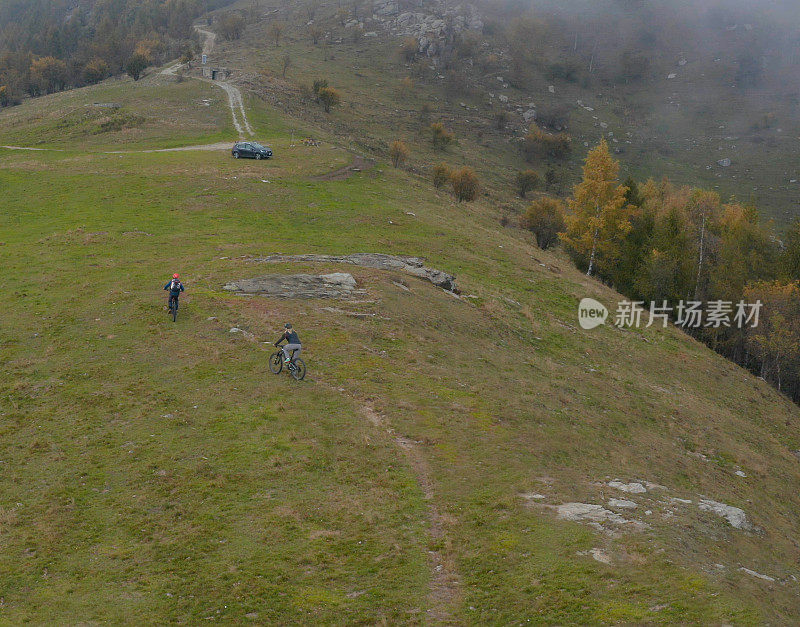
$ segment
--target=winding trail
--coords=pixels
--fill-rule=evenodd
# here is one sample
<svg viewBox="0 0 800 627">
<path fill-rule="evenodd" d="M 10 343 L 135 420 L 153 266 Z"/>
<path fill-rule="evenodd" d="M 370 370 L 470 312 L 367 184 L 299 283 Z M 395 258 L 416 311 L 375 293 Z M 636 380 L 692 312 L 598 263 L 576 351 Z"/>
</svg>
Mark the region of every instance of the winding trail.
<svg viewBox="0 0 800 627">
<path fill-rule="evenodd" d="M 428 599 L 427 622 L 433 624 L 451 624 L 454 620 L 453 611 L 461 601 L 460 583 L 454 560 L 450 552 L 446 536 L 447 521 L 438 506 L 430 467 L 417 442 L 397 434 L 387 423 L 384 417 L 377 412 L 371 405 L 366 404 L 361 407 L 365 417 L 373 426 L 382 430 L 392 439 L 407 459 L 413 470 L 427 503 L 429 525 L 429 559 L 431 566 L 431 577 L 429 585 Z"/>
<path fill-rule="evenodd" d="M 216 85 L 226 92 L 234 126 L 240 138 L 245 138 L 245 131 L 251 136 L 255 135 L 253 130 L 248 121 L 243 103 L 241 91 L 234 85 L 228 82 L 220 80 L 211 80 L 204 78 L 202 80 Z M 195 25 L 195 30 L 206 38 L 203 44 L 202 54 L 209 58 L 214 48 L 217 35 L 213 32 L 205 29 L 199 26 Z M 161 73 L 164 74 L 174 74 L 177 70 L 177 66 L 172 66 Z"/>
</svg>

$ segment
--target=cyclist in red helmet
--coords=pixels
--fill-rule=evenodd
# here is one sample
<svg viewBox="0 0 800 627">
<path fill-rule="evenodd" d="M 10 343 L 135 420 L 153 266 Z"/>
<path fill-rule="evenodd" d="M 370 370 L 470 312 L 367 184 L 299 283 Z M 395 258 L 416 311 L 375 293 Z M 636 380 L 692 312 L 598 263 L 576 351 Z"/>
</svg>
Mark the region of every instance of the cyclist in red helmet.
<svg viewBox="0 0 800 627">
<path fill-rule="evenodd" d="M 174 300 L 176 312 L 178 308 L 180 294 L 184 291 L 184 285 L 181 283 L 179 274 L 175 273 L 170 281 L 164 286 L 164 290 L 169 290 L 168 311 L 170 308 Z"/>
</svg>

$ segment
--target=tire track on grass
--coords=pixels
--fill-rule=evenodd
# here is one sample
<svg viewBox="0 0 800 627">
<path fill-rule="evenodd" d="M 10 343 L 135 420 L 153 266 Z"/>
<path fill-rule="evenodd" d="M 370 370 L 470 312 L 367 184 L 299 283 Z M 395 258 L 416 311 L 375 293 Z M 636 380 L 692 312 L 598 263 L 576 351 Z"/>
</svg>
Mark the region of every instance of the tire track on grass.
<svg viewBox="0 0 800 627">
<path fill-rule="evenodd" d="M 453 609 L 458 605 L 461 595 L 460 582 L 453 558 L 448 553 L 446 546 L 446 529 L 447 523 L 439 508 L 436 496 L 430 467 L 417 443 L 409 438 L 397 434 L 387 423 L 385 419 L 371 405 L 365 404 L 361 409 L 366 419 L 375 427 L 384 430 L 401 450 L 412 468 L 427 504 L 429 524 L 428 533 L 431 547 L 428 551 L 431 568 L 431 575 L 427 614 L 428 622 L 434 624 L 449 624 L 454 622 Z"/>
</svg>

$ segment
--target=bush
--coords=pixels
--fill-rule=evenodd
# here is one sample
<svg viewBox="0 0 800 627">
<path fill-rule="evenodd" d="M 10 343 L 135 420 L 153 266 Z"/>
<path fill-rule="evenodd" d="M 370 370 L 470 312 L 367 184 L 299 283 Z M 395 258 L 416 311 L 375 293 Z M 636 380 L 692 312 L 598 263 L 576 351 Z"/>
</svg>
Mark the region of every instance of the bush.
<svg viewBox="0 0 800 627">
<path fill-rule="evenodd" d="M 516 179 L 516 188 L 521 198 L 525 198 L 527 193 L 537 188 L 540 182 L 540 177 L 538 173 L 531 169 L 518 172 Z"/>
<path fill-rule="evenodd" d="M 579 64 L 573 59 L 570 59 L 554 63 L 548 66 L 546 74 L 549 80 L 553 81 L 558 79 L 573 83 L 577 81 L 579 72 Z"/>
<path fill-rule="evenodd" d="M 440 163 L 433 167 L 433 184 L 438 189 L 442 187 L 450 180 L 451 174 L 451 169 L 446 163 Z"/>
<path fill-rule="evenodd" d="M 390 150 L 390 156 L 393 166 L 397 168 L 404 164 L 408 157 L 410 152 L 405 143 L 399 140 L 395 140 L 391 145 Z"/>
<path fill-rule="evenodd" d="M 322 89 L 328 87 L 328 81 L 324 79 L 318 79 L 313 82 L 312 90 L 315 98 L 319 102 L 319 94 Z"/>
<path fill-rule="evenodd" d="M 270 24 L 267 30 L 267 34 L 274 40 L 276 48 L 280 43 L 280 39 L 285 31 L 286 27 L 284 23 L 277 21 Z"/>
<path fill-rule="evenodd" d="M 403 60 L 407 62 L 413 61 L 419 49 L 419 43 L 417 39 L 413 37 L 408 37 L 402 42 L 400 49 L 400 55 Z"/>
<path fill-rule="evenodd" d="M 313 45 L 318 45 L 319 41 L 323 37 L 324 33 L 323 29 L 317 26 L 313 25 L 308 28 L 308 33 L 311 39 Z"/>
<path fill-rule="evenodd" d="M 552 197 L 545 197 L 535 201 L 527 208 L 523 223 L 525 227 L 534 233 L 539 247 L 544 250 L 555 244 L 558 239 L 558 234 L 565 229 L 564 214 L 564 204 L 559 200 Z"/>
<path fill-rule="evenodd" d="M 472 168 L 466 166 L 454 171 L 450 173 L 450 181 L 454 194 L 459 202 L 466 201 L 466 202 L 473 201 L 477 196 L 479 189 L 479 182 L 476 174 Z"/>
<path fill-rule="evenodd" d="M 497 130 L 504 130 L 507 125 L 509 121 L 510 117 L 508 112 L 504 110 L 499 110 L 494 115 L 495 126 Z"/>
<path fill-rule="evenodd" d="M 95 84 L 105 79 L 109 73 L 109 66 L 107 62 L 101 58 L 95 57 L 87 63 L 84 69 L 84 78 L 88 84 Z"/>
<path fill-rule="evenodd" d="M 570 142 L 570 137 L 564 133 L 552 134 L 546 133 L 538 128 L 532 128 L 523 140 L 522 149 L 526 160 L 531 161 L 538 157 L 552 157 L 558 159 L 562 159 L 568 156 L 571 149 Z"/>
<path fill-rule="evenodd" d="M 133 54 L 126 64 L 125 69 L 127 74 L 132 77 L 134 81 L 138 81 L 143 71 L 148 65 L 147 59 L 141 54 Z"/>
<path fill-rule="evenodd" d="M 431 139 L 434 149 L 439 150 L 443 150 L 456 139 L 455 138 L 454 134 L 445 128 L 445 126 L 441 123 L 437 122 L 430 125 Z"/>
<path fill-rule="evenodd" d="M 341 99 L 339 91 L 331 87 L 322 87 L 318 93 L 318 99 L 322 104 L 326 113 L 329 113 L 332 108 L 340 103 Z"/>
<path fill-rule="evenodd" d="M 246 26 L 246 21 L 241 15 L 234 13 L 227 13 L 219 17 L 218 30 L 223 39 L 230 41 L 236 40 L 240 38 Z"/>
<path fill-rule="evenodd" d="M 410 77 L 406 76 L 400 81 L 399 88 L 400 94 L 403 98 L 407 98 L 413 93 L 414 89 L 414 81 Z"/>
<path fill-rule="evenodd" d="M 563 105 L 556 105 L 543 107 L 536 111 L 536 119 L 542 126 L 559 131 L 565 129 L 569 120 L 569 115 L 570 111 L 568 107 Z"/>
</svg>

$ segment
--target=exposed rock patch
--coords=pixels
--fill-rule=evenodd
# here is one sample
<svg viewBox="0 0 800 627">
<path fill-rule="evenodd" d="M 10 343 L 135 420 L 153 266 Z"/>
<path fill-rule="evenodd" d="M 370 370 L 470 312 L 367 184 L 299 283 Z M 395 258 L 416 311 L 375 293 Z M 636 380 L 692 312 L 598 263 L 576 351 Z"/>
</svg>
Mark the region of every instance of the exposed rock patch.
<svg viewBox="0 0 800 627">
<path fill-rule="evenodd" d="M 398 256 L 376 253 L 356 253 L 348 255 L 321 255 L 317 254 L 289 255 L 276 254 L 261 258 L 255 258 L 250 261 L 265 263 L 307 263 L 311 262 L 347 264 L 388 271 L 398 271 L 424 279 L 443 289 L 451 292 L 458 293 L 456 286 L 455 277 L 445 272 L 425 266 L 422 259 L 415 257 Z"/>
<path fill-rule="evenodd" d="M 648 526 L 639 521 L 625 519 L 623 516 L 596 504 L 573 502 L 555 506 L 557 516 L 561 519 L 576 522 L 587 523 L 601 530 L 606 530 L 602 523 L 608 523 L 618 526 L 625 526 L 632 530 L 639 531 Z"/>
<path fill-rule="evenodd" d="M 345 273 L 334 273 L 323 275 L 295 274 L 289 275 L 270 275 L 237 281 L 226 284 L 223 289 L 240 294 L 251 294 L 266 295 L 281 298 L 296 298 L 300 299 L 323 298 L 347 298 L 358 292 L 356 282 L 352 275 Z"/>
<path fill-rule="evenodd" d="M 637 494 L 647 492 L 647 490 L 643 484 L 638 482 L 624 483 L 618 480 L 615 480 L 608 483 L 608 487 L 612 487 L 624 492 Z"/>
<path fill-rule="evenodd" d="M 612 498 L 608 502 L 609 507 L 625 509 L 634 509 L 638 506 L 635 502 L 628 500 L 622 499 Z"/>
<path fill-rule="evenodd" d="M 698 505 L 699 509 L 711 512 L 726 519 L 734 528 L 749 531 L 755 529 L 749 521 L 745 513 L 742 509 L 708 499 L 702 499 Z"/>
</svg>

